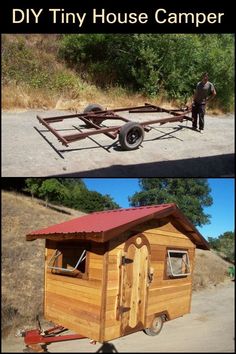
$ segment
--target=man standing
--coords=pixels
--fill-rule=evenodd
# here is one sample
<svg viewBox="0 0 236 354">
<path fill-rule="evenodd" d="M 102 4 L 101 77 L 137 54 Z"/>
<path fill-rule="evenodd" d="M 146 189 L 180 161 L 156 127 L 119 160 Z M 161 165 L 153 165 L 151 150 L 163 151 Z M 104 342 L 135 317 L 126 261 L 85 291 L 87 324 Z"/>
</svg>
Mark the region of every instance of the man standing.
<svg viewBox="0 0 236 354">
<path fill-rule="evenodd" d="M 193 99 L 192 109 L 193 129 L 197 129 L 197 125 L 198 117 L 199 115 L 199 129 L 201 133 L 203 132 L 204 128 L 204 119 L 206 102 L 209 102 L 216 95 L 216 91 L 213 84 L 212 83 L 208 81 L 208 73 L 204 73 L 202 76 L 202 80 L 197 84 Z"/>
</svg>

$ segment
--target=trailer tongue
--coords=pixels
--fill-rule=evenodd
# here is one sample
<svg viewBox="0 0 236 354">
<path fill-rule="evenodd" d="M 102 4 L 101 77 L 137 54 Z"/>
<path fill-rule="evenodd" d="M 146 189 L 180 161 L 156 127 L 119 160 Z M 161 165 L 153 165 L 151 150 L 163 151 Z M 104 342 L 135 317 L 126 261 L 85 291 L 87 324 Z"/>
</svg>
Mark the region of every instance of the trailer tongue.
<svg viewBox="0 0 236 354">
<path fill-rule="evenodd" d="M 110 110 L 104 110 L 100 105 L 92 104 L 85 108 L 84 112 L 67 115 L 50 117 L 44 118 L 37 116 L 38 121 L 42 124 L 51 132 L 52 132 L 63 145 L 67 146 L 71 143 L 98 134 L 104 134 L 110 138 L 113 139 L 119 138 L 119 142 L 123 150 L 133 150 L 138 148 L 143 141 L 145 132 L 149 132 L 151 129 L 150 125 L 159 123 L 161 125 L 171 122 L 193 121 L 191 117 L 186 115 L 192 111 L 187 107 L 184 109 L 169 110 L 152 104 L 145 103 L 145 105 L 141 106 L 121 108 Z M 87 130 L 83 132 L 78 128 L 80 132 L 67 135 L 61 135 L 58 130 L 53 127 L 52 124 L 73 118 L 78 118 L 86 125 Z M 163 112 L 169 114 L 168 117 L 153 119 L 138 123 L 130 120 L 117 113 L 122 112 L 126 112 L 133 113 L 158 113 Z M 103 122 L 118 120 L 125 122 L 123 125 L 107 126 L 102 125 Z"/>
<path fill-rule="evenodd" d="M 49 344 L 64 341 L 76 340 L 81 339 L 88 338 L 84 336 L 79 334 L 65 334 L 61 335 L 61 333 L 68 331 L 68 329 L 60 325 L 44 330 L 41 327 L 39 320 L 37 315 L 37 328 L 29 330 L 20 331 L 15 336 L 24 338 L 25 348 L 22 352 L 48 352 L 47 347 Z M 96 344 L 96 341 L 91 339 L 89 344 Z"/>
</svg>

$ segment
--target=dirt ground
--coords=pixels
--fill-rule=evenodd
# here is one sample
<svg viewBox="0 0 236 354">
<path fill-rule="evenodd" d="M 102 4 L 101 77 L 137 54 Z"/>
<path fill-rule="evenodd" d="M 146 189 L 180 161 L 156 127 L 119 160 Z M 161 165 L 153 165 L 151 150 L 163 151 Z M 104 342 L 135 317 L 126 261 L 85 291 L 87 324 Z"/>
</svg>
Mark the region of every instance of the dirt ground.
<svg viewBox="0 0 236 354">
<path fill-rule="evenodd" d="M 191 122 L 159 124 L 152 125 L 152 129 L 149 133 L 145 133 L 144 141 L 138 149 L 133 151 L 122 151 L 118 143 L 101 134 L 72 143 L 69 147 L 62 146 L 55 136 L 38 122 L 36 115 L 47 116 L 60 115 L 68 113 L 60 111 L 31 111 L 19 112 L 2 112 L 2 177 L 48 176 L 89 177 L 183 177 L 219 177 L 234 176 L 234 115 L 214 116 L 207 115 L 204 134 L 191 130 Z M 54 124 L 55 128 L 61 130 L 60 134 L 76 133 L 79 122 L 77 118 L 69 121 Z M 141 114 L 137 113 L 128 118 L 134 121 L 142 121 L 165 116 L 164 112 L 156 114 L 151 113 Z M 128 117 L 129 113 L 125 111 L 122 115 Z M 110 125 L 117 125 L 117 121 L 112 121 Z"/>
<path fill-rule="evenodd" d="M 103 345 L 99 343 L 95 345 L 91 345 L 88 339 L 76 340 L 67 342 L 55 343 L 48 346 L 49 352 L 64 352 L 85 353 L 120 352 L 184 352 L 188 353 L 195 352 L 234 352 L 234 282 L 228 281 L 215 287 L 202 290 L 198 292 L 194 292 L 192 298 L 192 306 L 191 313 L 187 315 L 165 323 L 160 334 L 153 337 L 148 336 L 141 331 L 127 336 L 116 339 Z M 2 343 L 2 352 L 23 352 L 23 338 L 9 338 Z"/>
</svg>

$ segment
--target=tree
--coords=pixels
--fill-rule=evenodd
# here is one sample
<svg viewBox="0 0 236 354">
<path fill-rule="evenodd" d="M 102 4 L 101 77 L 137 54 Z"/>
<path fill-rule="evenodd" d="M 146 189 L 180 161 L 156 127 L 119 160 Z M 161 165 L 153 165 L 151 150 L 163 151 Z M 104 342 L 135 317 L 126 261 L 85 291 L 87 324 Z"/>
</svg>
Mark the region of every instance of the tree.
<svg viewBox="0 0 236 354">
<path fill-rule="evenodd" d="M 200 226 L 210 222 L 210 215 L 204 213 L 203 207 L 207 207 L 213 204 L 213 200 L 210 194 L 211 190 L 206 179 L 182 178 L 140 178 L 139 183 L 141 190 L 140 192 L 136 192 L 133 196 L 129 197 L 130 206 L 140 206 L 157 204 L 174 203 L 176 204 L 195 226 Z"/>
<path fill-rule="evenodd" d="M 66 198 L 68 191 L 65 186 L 63 186 L 56 178 L 52 178 L 50 179 L 46 179 L 41 185 L 38 191 L 39 192 L 39 196 L 45 198 L 46 202 L 46 206 L 48 202 L 49 201 L 60 202 L 64 200 Z"/>
<path fill-rule="evenodd" d="M 217 95 L 212 104 L 228 110 L 232 109 L 234 101 L 234 36 L 230 34 L 142 34 L 69 34 L 63 36 L 60 43 L 59 55 L 70 65 L 87 76 L 87 79 L 102 87 L 108 87 L 112 85 L 117 85 L 152 96 L 159 96 L 174 100 L 180 104 L 184 104 L 191 98 L 196 85 L 204 71 L 208 72 L 216 88 Z"/>
<path fill-rule="evenodd" d="M 79 178 L 57 178 L 60 183 L 66 187 L 70 189 L 77 187 L 81 189 L 87 189 L 87 188 L 83 180 Z"/>
<path fill-rule="evenodd" d="M 218 252 L 222 255 L 223 254 L 228 261 L 234 262 L 235 258 L 235 237 L 234 232 L 230 231 L 227 231 L 220 235 L 216 238 L 209 237 L 208 239 L 209 245 L 210 243 L 211 248 Z"/>
<path fill-rule="evenodd" d="M 31 194 L 32 199 L 39 194 L 39 189 L 42 183 L 43 183 L 43 179 L 41 178 L 28 178 L 25 180 L 25 183 L 26 187 L 22 190 L 28 192 Z"/>
<path fill-rule="evenodd" d="M 44 198 L 46 202 L 46 207 L 49 201 L 55 203 L 68 207 L 87 212 L 101 211 L 105 210 L 121 208 L 120 207 L 109 194 L 104 195 L 98 192 L 88 190 L 85 183 L 82 179 L 78 178 L 27 178 L 25 181 L 25 185 L 22 191 L 30 193 L 32 197 L 36 196 L 40 198 Z"/>
<path fill-rule="evenodd" d="M 86 190 L 82 190 L 78 194 L 76 199 L 73 200 L 75 201 L 74 208 L 75 208 L 82 211 L 90 213 L 90 212 L 107 210 L 120 208 L 119 207 L 119 205 L 113 201 L 113 199 L 108 195 L 103 195 L 99 192 Z"/>
</svg>

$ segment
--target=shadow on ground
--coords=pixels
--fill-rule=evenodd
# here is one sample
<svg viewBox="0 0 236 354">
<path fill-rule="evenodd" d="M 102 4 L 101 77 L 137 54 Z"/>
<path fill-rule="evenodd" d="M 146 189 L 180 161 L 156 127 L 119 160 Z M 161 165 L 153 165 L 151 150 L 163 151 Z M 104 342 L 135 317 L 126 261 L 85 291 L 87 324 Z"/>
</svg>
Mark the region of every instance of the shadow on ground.
<svg viewBox="0 0 236 354">
<path fill-rule="evenodd" d="M 234 170 L 235 166 L 234 159 L 234 154 L 225 154 L 221 155 L 202 157 L 170 161 L 165 161 L 127 165 L 114 165 L 104 168 L 98 168 L 98 169 L 55 175 L 53 176 L 74 177 L 150 177 L 221 177 L 234 177 Z"/>
<path fill-rule="evenodd" d="M 46 133 L 51 132 L 47 130 L 41 130 L 36 127 L 33 128 L 39 133 L 39 134 L 57 154 L 59 156 L 63 159 L 65 158 L 64 155 L 66 153 L 77 151 L 89 150 L 102 148 L 103 149 L 109 153 L 111 153 L 110 149 L 114 149 L 117 152 L 123 152 L 123 150 L 120 145 L 118 140 L 115 141 L 111 144 L 105 145 L 100 143 L 94 138 L 90 136 L 86 137 L 88 139 L 94 143 L 95 143 L 95 146 L 91 147 L 91 146 L 86 147 L 72 148 L 68 148 L 58 149 L 50 140 L 45 134 Z M 156 130 L 158 132 L 162 134 L 163 135 L 153 138 L 149 139 L 145 138 L 142 143 L 150 142 L 154 142 L 158 140 L 163 140 L 176 139 L 182 141 L 184 141 L 173 134 L 177 132 L 184 128 L 193 129 L 185 126 L 176 126 L 178 127 L 173 127 L 171 132 L 166 132 L 162 130 L 155 127 L 151 127 L 152 130 Z M 57 129 L 56 132 L 59 133 L 62 131 L 69 130 L 73 130 L 73 129 Z M 74 126 L 73 126 L 75 130 L 79 130 Z M 139 146 L 143 147 L 143 145 Z M 103 126 L 106 127 L 108 126 Z"/>
<path fill-rule="evenodd" d="M 110 343 L 103 343 L 101 347 L 95 352 L 98 353 L 118 353 L 118 352 L 114 345 Z"/>
</svg>

